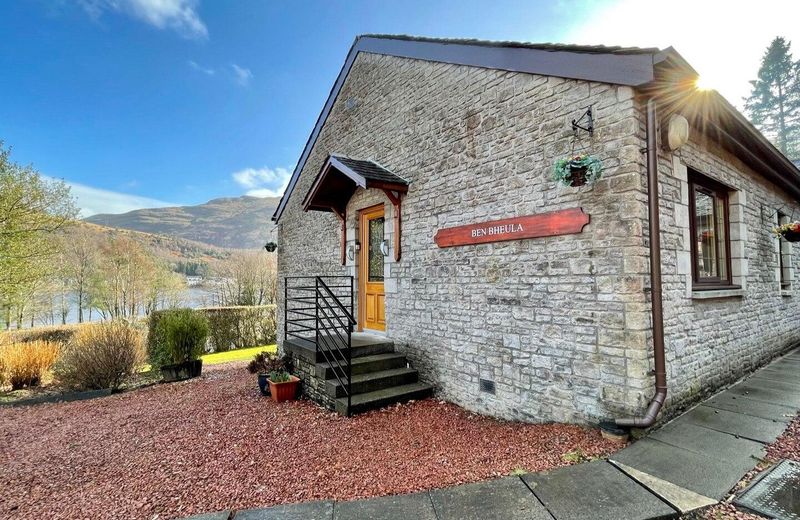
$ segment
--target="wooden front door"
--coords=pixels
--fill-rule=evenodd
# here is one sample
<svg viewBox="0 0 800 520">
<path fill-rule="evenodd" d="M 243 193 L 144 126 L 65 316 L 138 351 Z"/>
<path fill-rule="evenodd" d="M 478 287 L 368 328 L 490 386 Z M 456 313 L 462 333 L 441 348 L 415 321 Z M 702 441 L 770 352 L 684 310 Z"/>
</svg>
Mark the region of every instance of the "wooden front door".
<svg viewBox="0 0 800 520">
<path fill-rule="evenodd" d="M 360 242 L 359 265 L 359 330 L 367 329 L 385 331 L 384 255 L 380 249 L 384 239 L 384 228 L 385 220 L 384 205 L 361 210 L 359 224 Z"/>
</svg>

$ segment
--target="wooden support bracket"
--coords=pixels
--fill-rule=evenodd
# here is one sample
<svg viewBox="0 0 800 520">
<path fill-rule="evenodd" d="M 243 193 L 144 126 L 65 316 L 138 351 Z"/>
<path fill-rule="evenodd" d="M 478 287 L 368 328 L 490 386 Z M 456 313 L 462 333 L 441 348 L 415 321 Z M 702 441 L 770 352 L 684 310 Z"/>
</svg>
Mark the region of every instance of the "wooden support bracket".
<svg viewBox="0 0 800 520">
<path fill-rule="evenodd" d="M 339 218 L 341 222 L 341 226 L 340 257 L 341 265 L 346 265 L 346 234 L 347 230 L 346 223 L 346 210 L 340 211 L 333 207 L 331 207 L 332 210 Z"/>
<path fill-rule="evenodd" d="M 394 234 L 393 247 L 394 261 L 397 262 L 401 259 L 401 208 L 402 194 L 388 189 L 382 189 L 394 207 Z"/>
</svg>

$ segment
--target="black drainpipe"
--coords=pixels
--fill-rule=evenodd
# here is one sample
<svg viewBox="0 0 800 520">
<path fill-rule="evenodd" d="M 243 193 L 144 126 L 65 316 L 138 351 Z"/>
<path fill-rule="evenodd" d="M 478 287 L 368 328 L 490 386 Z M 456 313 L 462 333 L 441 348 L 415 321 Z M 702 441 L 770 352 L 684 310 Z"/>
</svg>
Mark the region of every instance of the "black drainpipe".
<svg viewBox="0 0 800 520">
<path fill-rule="evenodd" d="M 646 143 L 648 188 L 650 273 L 651 277 L 652 321 L 655 377 L 655 393 L 643 416 L 619 418 L 614 420 L 615 425 L 624 428 L 646 428 L 653 425 L 660 410 L 666 399 L 667 391 L 663 321 L 660 234 L 658 180 L 657 170 L 658 166 L 656 104 L 653 99 L 648 99 L 646 110 Z"/>
</svg>

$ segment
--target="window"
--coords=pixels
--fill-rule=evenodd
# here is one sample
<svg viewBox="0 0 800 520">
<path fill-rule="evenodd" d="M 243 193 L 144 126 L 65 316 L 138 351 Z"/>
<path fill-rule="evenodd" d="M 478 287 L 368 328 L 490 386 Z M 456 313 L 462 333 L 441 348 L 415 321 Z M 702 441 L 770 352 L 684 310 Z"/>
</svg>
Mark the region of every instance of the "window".
<svg viewBox="0 0 800 520">
<path fill-rule="evenodd" d="M 731 277 L 730 232 L 728 199 L 730 189 L 693 171 L 690 171 L 689 179 L 690 205 L 690 219 L 693 283 L 694 289 L 734 288 Z"/>
<path fill-rule="evenodd" d="M 791 290 L 791 273 L 790 273 L 792 258 L 791 245 L 788 241 L 778 238 L 778 253 L 779 275 L 780 289 L 783 291 Z M 784 224 L 790 222 L 790 218 L 786 215 L 780 212 L 777 213 L 778 224 Z"/>
</svg>

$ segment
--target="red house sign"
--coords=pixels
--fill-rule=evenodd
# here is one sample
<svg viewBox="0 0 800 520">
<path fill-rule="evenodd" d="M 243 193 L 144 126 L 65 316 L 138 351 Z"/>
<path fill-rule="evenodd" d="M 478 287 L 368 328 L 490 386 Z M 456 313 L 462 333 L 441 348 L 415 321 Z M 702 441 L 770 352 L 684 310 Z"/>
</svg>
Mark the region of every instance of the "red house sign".
<svg viewBox="0 0 800 520">
<path fill-rule="evenodd" d="M 584 213 L 581 207 L 570 209 L 517 217 L 475 224 L 471 224 L 437 230 L 434 240 L 439 247 L 449 247 L 463 245 L 476 244 L 580 233 L 585 225 L 590 222 L 590 216 Z"/>
</svg>

